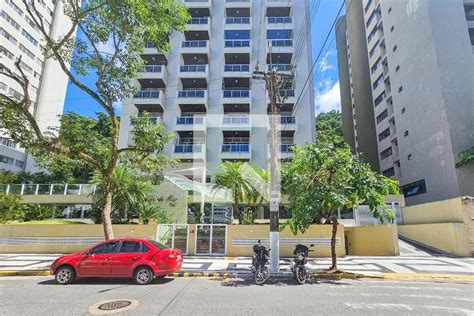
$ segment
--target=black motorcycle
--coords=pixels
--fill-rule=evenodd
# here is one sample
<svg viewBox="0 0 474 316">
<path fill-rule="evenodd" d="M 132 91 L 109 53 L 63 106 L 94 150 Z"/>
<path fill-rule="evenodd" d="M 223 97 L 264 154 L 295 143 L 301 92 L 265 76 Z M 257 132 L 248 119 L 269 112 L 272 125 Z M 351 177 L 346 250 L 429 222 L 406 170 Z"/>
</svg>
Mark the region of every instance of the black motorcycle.
<svg viewBox="0 0 474 316">
<path fill-rule="evenodd" d="M 261 244 L 259 239 L 257 244 L 253 246 L 254 255 L 252 257 L 252 271 L 254 274 L 255 284 L 259 285 L 263 284 L 269 277 L 270 273 L 267 266 L 269 262 L 269 253 L 270 249 L 268 250 Z"/>
<path fill-rule="evenodd" d="M 292 265 L 291 270 L 293 274 L 294 279 L 296 279 L 300 284 L 304 284 L 307 278 L 307 271 L 305 265 L 307 262 L 308 255 L 311 250 L 306 246 L 305 245 L 297 244 L 293 253 L 294 253 L 295 257 L 293 267 Z M 311 244 L 309 248 L 314 247 L 314 244 Z"/>
</svg>

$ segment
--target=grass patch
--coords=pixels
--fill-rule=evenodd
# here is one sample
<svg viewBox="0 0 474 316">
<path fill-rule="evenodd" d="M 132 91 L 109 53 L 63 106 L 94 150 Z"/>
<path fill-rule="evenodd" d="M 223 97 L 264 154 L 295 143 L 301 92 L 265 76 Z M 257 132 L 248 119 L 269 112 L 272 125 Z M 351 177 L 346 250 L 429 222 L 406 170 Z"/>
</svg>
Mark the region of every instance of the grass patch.
<svg viewBox="0 0 474 316">
<path fill-rule="evenodd" d="M 15 224 L 26 225 L 34 225 L 49 224 L 66 225 L 85 224 L 87 224 L 86 223 L 79 221 L 73 221 L 57 219 L 51 219 L 53 220 L 34 221 L 27 221 L 19 223 L 15 223 Z"/>
</svg>

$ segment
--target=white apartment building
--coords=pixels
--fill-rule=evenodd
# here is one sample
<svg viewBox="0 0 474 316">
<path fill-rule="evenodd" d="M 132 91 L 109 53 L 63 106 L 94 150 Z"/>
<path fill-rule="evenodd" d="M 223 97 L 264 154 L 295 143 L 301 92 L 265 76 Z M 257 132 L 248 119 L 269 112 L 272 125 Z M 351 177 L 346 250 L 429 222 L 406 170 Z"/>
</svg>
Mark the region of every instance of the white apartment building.
<svg viewBox="0 0 474 316">
<path fill-rule="evenodd" d="M 356 150 L 373 159 L 372 164 L 386 176 L 398 179 L 407 204 L 417 204 L 467 195 L 474 196 L 474 166 L 455 167 L 458 153 L 474 146 L 474 0 L 346 0 L 346 16 L 339 21 L 338 43 L 339 71 L 341 83 L 341 99 L 344 122 L 345 139 Z"/>
<path fill-rule="evenodd" d="M 33 103 L 31 111 L 35 116 L 43 132 L 50 126 L 59 126 L 58 115 L 62 113 L 68 80 L 57 62 L 51 59 L 45 59 L 42 52 L 42 35 L 28 15 L 22 1 L 16 0 L 0 0 L 0 62 L 13 71 L 17 70 L 14 64 L 18 57 L 22 56 L 21 66 L 25 74 L 29 76 L 31 87 L 30 93 Z M 11 140 L 6 132 L 0 128 L 0 169 L 15 171 L 35 170 L 34 160 L 21 148 Z M 43 17 L 47 28 L 52 38 L 59 38 L 61 34 L 69 29 L 70 21 L 63 13 L 63 5 L 61 0 L 35 0 L 36 7 Z M 21 87 L 11 79 L 2 76 L 0 82 L 0 92 L 21 99 L 22 95 Z"/>
<path fill-rule="evenodd" d="M 120 136 L 120 147 L 131 145 L 133 124 L 131 115 L 142 115 L 146 110 L 153 120 L 163 122 L 166 130 L 174 132 L 175 140 L 166 146 L 165 153 L 181 162 L 179 169 L 184 170 L 182 174 L 191 179 L 209 182 L 211 176 L 223 161 L 248 161 L 255 166 L 266 168 L 269 162 L 269 124 L 270 102 L 263 82 L 252 78 L 252 73 L 258 63 L 260 71 L 276 67 L 283 72 L 291 73 L 294 67 L 295 75 L 293 81 L 287 82 L 281 94 L 287 97 L 281 107 L 280 121 L 281 139 L 279 156 L 283 161 L 291 157 L 291 145 L 315 141 L 314 114 L 314 100 L 312 78 L 308 81 L 308 85 L 303 89 L 311 68 L 311 39 L 310 30 L 304 22 L 308 14 L 309 0 L 184 0 L 192 17 L 185 32 L 171 34 L 171 51 L 161 55 L 154 47 L 148 47 L 142 56 L 147 66 L 136 82 L 139 93 L 123 102 Z"/>
</svg>

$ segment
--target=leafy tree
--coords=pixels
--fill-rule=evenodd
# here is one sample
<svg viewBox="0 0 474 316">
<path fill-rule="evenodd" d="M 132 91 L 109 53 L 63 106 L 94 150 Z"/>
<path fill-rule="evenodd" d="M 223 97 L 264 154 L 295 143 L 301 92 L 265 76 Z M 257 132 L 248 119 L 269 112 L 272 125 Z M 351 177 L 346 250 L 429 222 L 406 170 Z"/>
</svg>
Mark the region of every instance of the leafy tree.
<svg viewBox="0 0 474 316">
<path fill-rule="evenodd" d="M 16 183 L 17 179 L 17 174 L 11 171 L 2 169 L 1 171 L 0 169 L 0 184 L 7 184 Z"/>
<path fill-rule="evenodd" d="M 343 134 L 342 113 L 338 111 L 334 110 L 329 112 L 322 112 L 317 115 L 315 122 L 316 129 L 317 135 L 317 139 L 325 142 L 329 141 L 335 143 L 337 146 L 342 147 L 344 146 Z"/>
<path fill-rule="evenodd" d="M 3 223 L 11 221 L 23 221 L 25 214 L 25 206 L 22 202 L 21 196 L 9 194 L 0 193 L 0 223 Z"/>
<path fill-rule="evenodd" d="M 101 175 L 103 197 L 101 206 L 105 238 L 113 238 L 111 211 L 112 202 L 111 183 L 112 174 L 119 161 L 129 163 L 146 171 L 153 170 L 161 170 L 166 159 L 163 155 L 153 155 L 161 152 L 165 143 L 172 137 L 163 135 L 163 125 L 153 125 L 147 118 L 135 120 L 132 147 L 118 148 L 119 123 L 114 104 L 136 92 L 133 83 L 139 72 L 143 69 L 144 63 L 140 56 L 145 47 L 145 40 L 153 44 L 160 53 L 170 49 L 169 38 L 172 31 L 184 31 L 189 15 L 185 6 L 176 1 L 140 0 L 119 1 L 115 0 L 90 0 L 86 1 L 64 0 L 58 5 L 64 5 L 64 14 L 71 21 L 71 25 L 65 32 L 63 37 L 57 39 L 52 37 L 41 14 L 36 1 L 22 0 L 26 8 L 26 14 L 42 36 L 45 57 L 54 59 L 71 82 L 88 95 L 102 107 L 104 114 L 110 118 L 110 137 L 105 140 L 94 137 L 101 133 L 93 134 L 91 138 L 82 131 L 83 120 L 78 118 L 70 124 L 77 127 L 60 134 L 55 129 L 41 130 L 30 109 L 34 107 L 29 93 L 30 81 L 21 66 L 21 56 L 15 61 L 15 69 L 9 69 L 0 63 L 0 76 L 11 78 L 21 89 L 22 97 L 18 99 L 4 93 L 0 93 L 0 126 L 6 128 L 10 137 L 40 160 L 43 155 L 55 155 L 83 163 Z M 97 80 L 92 88 L 80 79 L 90 73 L 95 73 Z M 103 52 L 101 46 L 105 44 L 109 44 L 113 47 L 111 52 Z M 76 28 L 83 34 L 83 38 L 73 39 Z"/>
<path fill-rule="evenodd" d="M 57 207 L 52 205 L 30 204 L 31 205 L 26 205 L 25 210 L 25 216 L 24 220 L 26 221 L 37 220 L 44 220 L 52 218 L 57 214 L 59 214 L 58 208 Z"/>
<path fill-rule="evenodd" d="M 290 207 L 293 215 L 288 224 L 293 233 L 299 231 L 303 232 L 312 224 L 332 224 L 331 250 L 332 256 L 332 262 L 331 271 L 338 271 L 335 246 L 338 222 L 337 217 L 337 210 L 344 208 L 356 208 L 361 204 L 367 204 L 373 216 L 383 222 L 384 220 L 393 221 L 394 215 L 385 205 L 383 201 L 384 196 L 398 193 L 397 182 L 373 172 L 368 164 L 364 163 L 357 157 L 352 155 L 348 146 L 339 147 L 330 142 L 319 141 L 315 144 L 306 144 L 303 148 L 296 146 L 292 162 L 285 166 L 283 170 L 283 186 L 289 195 Z"/>
<path fill-rule="evenodd" d="M 456 164 L 456 168 L 458 168 L 474 162 L 474 146 L 471 148 L 461 152 L 458 155 L 458 160 Z"/>
<path fill-rule="evenodd" d="M 144 224 L 148 224 L 150 220 L 155 220 L 156 223 L 171 223 L 172 219 L 170 215 L 159 206 L 155 201 L 141 200 L 137 200 L 134 204 L 134 209 L 137 214 Z"/>
</svg>

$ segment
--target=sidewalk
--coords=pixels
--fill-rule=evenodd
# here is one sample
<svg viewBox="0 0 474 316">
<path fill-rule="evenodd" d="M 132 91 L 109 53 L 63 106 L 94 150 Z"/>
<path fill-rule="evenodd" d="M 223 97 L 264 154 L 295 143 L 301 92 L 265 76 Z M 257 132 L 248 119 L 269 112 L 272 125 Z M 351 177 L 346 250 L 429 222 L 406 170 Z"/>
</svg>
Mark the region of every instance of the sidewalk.
<svg viewBox="0 0 474 316">
<path fill-rule="evenodd" d="M 381 277 L 392 276 L 396 274 L 414 278 L 423 276 L 430 277 L 451 278 L 469 281 L 474 281 L 474 258 L 456 258 L 427 256 L 404 254 L 403 256 L 393 257 L 371 257 L 349 256 L 338 259 L 338 266 L 341 270 L 361 276 Z M 228 276 L 250 274 L 251 259 L 247 257 L 202 257 L 190 256 L 184 258 L 182 270 L 178 276 Z M 46 275 L 50 265 L 60 254 L 0 254 L 0 275 Z M 317 258 L 308 260 L 307 268 L 313 273 L 319 273 L 330 266 L 331 258 Z M 285 275 L 290 273 L 291 258 L 282 258 L 280 262 L 280 272 Z"/>
</svg>

